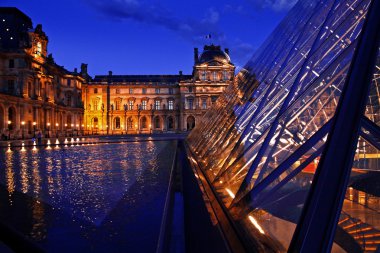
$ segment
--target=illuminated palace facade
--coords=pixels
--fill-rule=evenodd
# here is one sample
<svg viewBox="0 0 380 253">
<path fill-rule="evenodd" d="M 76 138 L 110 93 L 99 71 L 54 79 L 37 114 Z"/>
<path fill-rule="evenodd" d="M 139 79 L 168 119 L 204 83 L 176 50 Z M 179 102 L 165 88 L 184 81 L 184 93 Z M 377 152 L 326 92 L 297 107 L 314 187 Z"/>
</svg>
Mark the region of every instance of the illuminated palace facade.
<svg viewBox="0 0 380 253">
<path fill-rule="evenodd" d="M 83 124 L 82 88 L 85 78 L 75 71 L 71 72 L 55 63 L 53 58 L 47 51 L 48 38 L 40 25 L 33 27 L 31 19 L 16 8 L 1 7 L 0 12 L 0 131 L 2 139 L 11 138 L 29 138 L 39 133 L 46 136 L 53 135 L 62 135 L 80 130 Z"/>
<path fill-rule="evenodd" d="M 87 64 L 82 64 L 79 73 L 76 69 L 72 72 L 57 64 L 47 50 L 48 38 L 40 25 L 33 27 L 31 19 L 17 8 L 9 7 L 0 7 L 0 134 L 2 139 L 32 138 L 40 133 L 46 137 L 54 137 L 84 134 L 109 134 L 179 132 L 191 130 L 223 91 L 234 79 L 235 66 L 231 62 L 228 49 L 223 50 L 215 45 L 205 46 L 201 54 L 194 48 L 194 67 L 191 75 L 184 75 L 181 70 L 178 75 L 111 75 L 97 75 L 92 79 L 87 72 Z"/>
<path fill-rule="evenodd" d="M 184 75 L 181 70 L 178 75 L 113 75 L 111 71 L 106 75 L 97 75 L 90 81 L 84 85 L 83 100 L 85 106 L 84 123 L 87 133 L 92 134 L 117 134 L 132 133 L 136 134 L 143 133 L 179 132 L 191 130 L 229 84 L 233 81 L 235 68 L 230 59 L 228 49 L 222 51 L 220 46 L 211 45 L 204 47 L 203 53 L 199 54 L 198 49 L 194 48 L 194 65 L 192 75 Z"/>
</svg>

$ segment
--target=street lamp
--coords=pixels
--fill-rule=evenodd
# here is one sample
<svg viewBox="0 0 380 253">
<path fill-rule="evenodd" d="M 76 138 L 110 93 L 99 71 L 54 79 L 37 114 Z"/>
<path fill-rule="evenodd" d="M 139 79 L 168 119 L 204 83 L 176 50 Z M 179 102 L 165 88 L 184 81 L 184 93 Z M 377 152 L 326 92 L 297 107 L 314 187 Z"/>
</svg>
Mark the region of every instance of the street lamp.
<svg viewBox="0 0 380 253">
<path fill-rule="evenodd" d="M 10 140 L 10 131 L 11 123 L 12 123 L 9 119 L 8 122 L 8 140 Z"/>
<path fill-rule="evenodd" d="M 33 128 L 34 132 L 33 136 L 35 139 L 36 135 L 35 136 L 36 129 L 36 124 L 38 123 L 34 122 L 33 123 Z"/>
<path fill-rule="evenodd" d="M 54 124 L 56 125 L 56 136 L 58 139 L 58 130 L 59 124 L 58 123 Z"/>
<path fill-rule="evenodd" d="M 25 121 L 23 121 L 21 122 L 22 128 L 22 139 L 24 139 L 24 131 Z"/>
<path fill-rule="evenodd" d="M 50 138 L 49 131 L 50 124 L 48 121 L 47 126 L 47 137 Z"/>
</svg>

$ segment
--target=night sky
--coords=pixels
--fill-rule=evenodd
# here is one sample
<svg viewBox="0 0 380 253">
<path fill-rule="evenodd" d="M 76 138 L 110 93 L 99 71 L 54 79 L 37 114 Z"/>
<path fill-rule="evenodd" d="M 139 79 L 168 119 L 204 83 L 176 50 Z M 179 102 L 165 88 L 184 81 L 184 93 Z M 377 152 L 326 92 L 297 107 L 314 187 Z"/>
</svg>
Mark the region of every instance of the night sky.
<svg viewBox="0 0 380 253">
<path fill-rule="evenodd" d="M 40 22 L 49 38 L 48 52 L 53 54 L 56 62 L 71 71 L 82 63 L 88 63 L 88 68 L 90 75 L 105 74 L 110 70 L 115 74 L 177 74 L 179 70 L 183 70 L 184 74 L 190 74 L 193 66 L 193 48 L 197 47 L 202 51 L 203 45 L 213 43 L 230 49 L 231 58 L 237 67 L 244 65 L 252 54 L 260 45 L 281 20 L 296 0 L 194 0 L 190 1 L 178 0 L 56 0 L 1 0 L 1 6 L 10 6 L 17 7 L 31 18 L 35 27 Z M 211 34 L 211 39 L 206 39 L 207 34 Z"/>
</svg>

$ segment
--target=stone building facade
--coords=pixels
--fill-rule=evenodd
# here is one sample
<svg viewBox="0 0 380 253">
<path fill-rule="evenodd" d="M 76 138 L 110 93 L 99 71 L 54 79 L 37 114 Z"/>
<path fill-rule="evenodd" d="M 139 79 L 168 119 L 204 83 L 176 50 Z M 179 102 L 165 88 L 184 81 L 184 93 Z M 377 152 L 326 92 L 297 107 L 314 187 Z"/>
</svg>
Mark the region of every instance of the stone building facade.
<svg viewBox="0 0 380 253">
<path fill-rule="evenodd" d="M 0 7 L 0 134 L 3 139 L 29 138 L 41 134 L 48 137 L 68 136 L 84 134 L 128 134 L 172 132 L 181 132 L 191 130 L 221 93 L 234 79 L 235 66 L 231 62 L 228 49 L 222 50 L 220 46 L 206 45 L 201 53 L 194 49 L 194 64 L 192 74 L 184 75 L 181 70 L 178 75 L 113 75 L 111 71 L 106 75 L 97 75 L 93 78 L 87 74 L 87 64 L 82 64 L 80 71 L 69 71 L 55 62 L 52 55 L 47 53 L 48 38 L 40 25 L 33 27 L 31 19 L 17 8 L 7 7 Z"/>
<path fill-rule="evenodd" d="M 194 49 L 194 67 L 191 75 L 185 75 L 180 71 L 178 75 L 113 75 L 111 71 L 106 75 L 98 75 L 84 85 L 83 100 L 85 107 L 84 125 L 88 134 L 156 133 L 161 132 L 179 132 L 191 130 L 208 109 L 216 100 L 219 94 L 233 81 L 235 68 L 230 59 L 228 49 L 223 52 L 219 46 L 211 45 L 205 47 L 200 55 L 197 48 Z"/>
<path fill-rule="evenodd" d="M 8 7 L 0 7 L 0 133 L 3 139 L 10 138 L 28 138 L 40 133 L 46 136 L 54 135 L 56 136 L 81 131 L 83 122 L 82 85 L 86 81 L 85 77 L 75 71 L 71 72 L 56 64 L 51 54 L 49 56 L 47 50 L 48 38 L 40 25 L 33 27 L 31 19 L 16 8 Z"/>
</svg>

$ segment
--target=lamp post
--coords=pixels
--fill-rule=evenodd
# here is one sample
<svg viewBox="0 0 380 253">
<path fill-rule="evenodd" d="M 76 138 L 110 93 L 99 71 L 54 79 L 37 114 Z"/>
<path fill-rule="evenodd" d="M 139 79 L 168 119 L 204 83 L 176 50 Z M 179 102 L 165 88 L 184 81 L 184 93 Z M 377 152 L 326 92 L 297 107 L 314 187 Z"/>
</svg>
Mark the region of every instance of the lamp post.
<svg viewBox="0 0 380 253">
<path fill-rule="evenodd" d="M 35 136 L 36 129 L 36 124 L 38 123 L 34 122 L 33 123 L 33 136 L 35 139 L 36 135 Z"/>
<path fill-rule="evenodd" d="M 50 124 L 48 121 L 47 126 L 47 138 L 50 138 L 49 132 Z"/>
<path fill-rule="evenodd" d="M 24 139 L 24 131 L 25 121 L 22 121 L 21 123 L 22 127 L 21 131 L 22 129 L 22 139 Z"/>
<path fill-rule="evenodd" d="M 11 123 L 12 123 L 9 119 L 8 122 L 8 140 L 10 140 L 10 131 Z"/>
<path fill-rule="evenodd" d="M 56 136 L 58 139 L 58 130 L 59 124 L 58 123 L 54 124 L 56 125 Z"/>
</svg>

